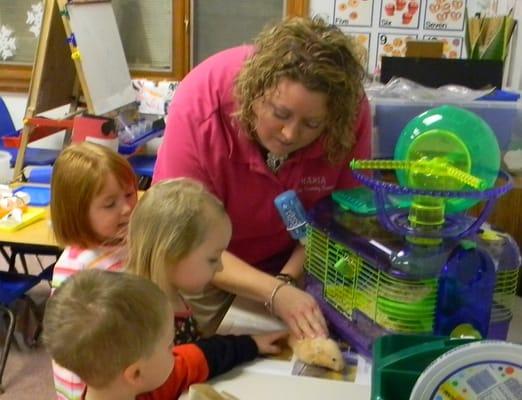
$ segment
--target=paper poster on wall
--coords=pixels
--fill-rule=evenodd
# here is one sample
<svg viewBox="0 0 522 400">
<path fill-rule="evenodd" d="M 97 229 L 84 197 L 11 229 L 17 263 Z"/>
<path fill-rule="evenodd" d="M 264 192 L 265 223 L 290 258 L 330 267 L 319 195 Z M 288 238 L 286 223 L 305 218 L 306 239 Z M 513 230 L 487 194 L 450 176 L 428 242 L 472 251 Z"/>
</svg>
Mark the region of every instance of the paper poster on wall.
<svg viewBox="0 0 522 400">
<path fill-rule="evenodd" d="M 394 34 L 388 33 L 380 33 L 378 37 L 378 41 L 376 63 L 376 71 L 379 72 L 381 65 L 381 57 L 383 56 L 404 57 L 406 50 L 406 41 L 410 39 L 416 39 L 417 35 Z"/>
<path fill-rule="evenodd" d="M 451 36 L 431 35 L 426 35 L 422 38 L 425 40 L 438 40 L 443 41 L 443 58 L 460 58 L 462 54 L 463 44 L 463 39 L 460 37 Z"/>
<path fill-rule="evenodd" d="M 381 0 L 381 5 L 379 25 L 381 27 L 415 29 L 419 28 L 420 0 Z"/>
<path fill-rule="evenodd" d="M 333 17 L 335 5 L 335 0 L 310 0 L 310 17 L 318 17 L 331 24 L 333 24 Z"/>
<path fill-rule="evenodd" d="M 424 28 L 432 30 L 462 30 L 464 25 L 465 16 L 466 0 L 427 0 L 427 7 L 425 15 Z"/>
<path fill-rule="evenodd" d="M 329 22 L 338 25 L 344 32 L 354 35 L 362 34 L 361 40 L 368 37 L 368 72 L 372 74 L 380 74 L 380 59 L 383 54 L 391 56 L 405 56 L 405 51 L 405 38 L 438 38 L 448 41 L 443 50 L 446 58 L 459 58 L 465 55 L 464 37 L 465 13 L 466 8 L 477 0 L 375 0 L 371 1 L 359 0 L 310 0 L 310 14 L 320 16 Z"/>
<path fill-rule="evenodd" d="M 365 69 L 368 69 L 369 61 L 369 56 L 371 36 L 370 32 L 350 32 L 345 29 L 341 29 L 347 36 L 352 37 L 355 41 L 357 45 L 357 57 L 361 60 L 361 64 L 363 65 Z"/>
<path fill-rule="evenodd" d="M 341 26 L 371 26 L 373 15 L 373 6 L 374 0 L 335 0 L 334 17 L 334 24 Z"/>
</svg>

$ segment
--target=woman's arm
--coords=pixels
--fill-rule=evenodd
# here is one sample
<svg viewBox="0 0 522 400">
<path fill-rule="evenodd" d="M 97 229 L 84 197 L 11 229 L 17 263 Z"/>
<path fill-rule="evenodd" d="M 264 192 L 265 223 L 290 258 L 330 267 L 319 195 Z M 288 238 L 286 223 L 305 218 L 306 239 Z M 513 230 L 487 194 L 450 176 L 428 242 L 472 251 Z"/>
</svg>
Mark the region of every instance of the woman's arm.
<svg viewBox="0 0 522 400">
<path fill-rule="evenodd" d="M 284 274 L 288 274 L 296 280 L 297 280 L 302 276 L 305 259 L 305 249 L 303 245 L 299 244 L 295 248 L 292 254 L 280 272 Z"/>
<path fill-rule="evenodd" d="M 222 256 L 223 270 L 215 274 L 213 282 L 216 286 L 224 290 L 240 296 L 251 299 L 256 301 L 263 302 L 269 299 L 271 292 L 276 284 L 280 282 L 276 278 L 257 269 L 252 266 L 228 251 L 224 251 Z"/>
<path fill-rule="evenodd" d="M 268 301 L 275 286 L 282 282 L 278 279 L 266 273 L 255 268 L 230 252 L 226 251 L 222 254 L 223 270 L 217 273 L 212 282 L 218 287 L 233 294 L 260 302 L 264 302 Z M 296 279 L 300 277 L 302 273 L 304 260 L 304 247 L 298 245 L 281 271 L 281 273 L 288 274 Z"/>
<path fill-rule="evenodd" d="M 270 275 L 258 270 L 229 252 L 224 252 L 222 257 L 223 265 L 223 270 L 217 273 L 214 278 L 213 283 L 220 288 L 240 296 L 266 303 L 272 302 L 271 308 L 274 314 L 280 317 L 288 326 L 294 335 L 299 338 L 321 336 L 327 336 L 326 322 L 314 298 L 302 290 L 290 285 L 281 285 L 282 281 Z M 300 259 L 304 261 L 304 249 L 300 245 L 292 255 L 282 271 L 289 274 L 298 270 L 297 266 Z M 300 267 L 302 272 L 302 261 Z"/>
</svg>

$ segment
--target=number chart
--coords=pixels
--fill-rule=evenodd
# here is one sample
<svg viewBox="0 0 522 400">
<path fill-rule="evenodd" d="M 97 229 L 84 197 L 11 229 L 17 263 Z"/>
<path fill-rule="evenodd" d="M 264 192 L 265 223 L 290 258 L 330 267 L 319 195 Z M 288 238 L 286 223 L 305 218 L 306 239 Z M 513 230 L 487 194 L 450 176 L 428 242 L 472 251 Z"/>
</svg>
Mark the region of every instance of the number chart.
<svg viewBox="0 0 522 400">
<path fill-rule="evenodd" d="M 428 0 L 424 28 L 432 30 L 455 30 L 459 31 L 463 29 L 465 16 L 465 8 L 466 4 L 464 0 Z"/>
<path fill-rule="evenodd" d="M 373 0 L 336 0 L 335 3 L 334 20 L 336 25 L 343 26 L 371 26 L 373 14 Z"/>
<path fill-rule="evenodd" d="M 464 58 L 466 50 L 464 45 L 465 11 L 469 4 L 475 4 L 467 0 L 310 0 L 310 15 L 321 17 L 329 23 L 336 25 L 345 33 L 354 37 L 357 43 L 361 45 L 359 57 L 365 61 L 369 73 L 378 73 L 380 69 L 380 60 L 382 56 L 405 56 L 406 42 L 409 38 L 427 40 L 440 40 L 444 42 L 443 54 L 445 58 Z"/>
<path fill-rule="evenodd" d="M 419 27 L 420 11 L 420 0 L 389 0 L 387 1 L 382 1 L 379 26 L 385 28 L 401 28 L 416 29 Z"/>
<path fill-rule="evenodd" d="M 381 57 L 386 56 L 401 57 L 405 56 L 406 48 L 406 44 L 407 40 L 412 39 L 416 39 L 418 35 L 409 35 L 395 34 L 381 33 L 378 38 L 378 43 L 377 58 L 376 69 L 380 71 Z"/>
</svg>

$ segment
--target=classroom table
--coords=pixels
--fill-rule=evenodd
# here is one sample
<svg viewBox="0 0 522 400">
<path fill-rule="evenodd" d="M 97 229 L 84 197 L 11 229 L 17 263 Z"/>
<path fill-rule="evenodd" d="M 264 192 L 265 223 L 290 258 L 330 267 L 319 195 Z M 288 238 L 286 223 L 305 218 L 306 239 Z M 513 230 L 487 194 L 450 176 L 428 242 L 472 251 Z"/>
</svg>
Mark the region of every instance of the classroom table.
<svg viewBox="0 0 522 400">
<path fill-rule="evenodd" d="M 315 400 L 321 399 L 328 400 L 370 400 L 370 387 L 352 383 L 318 378 L 297 376 L 283 376 L 274 374 L 253 372 L 238 367 L 208 382 L 215 390 L 224 394 L 227 399 L 242 400 Z M 179 400 L 189 400 L 188 394 L 184 393 Z"/>
<path fill-rule="evenodd" d="M 4 245 L 15 245 L 30 244 L 34 246 L 38 246 L 44 248 L 57 248 L 59 247 L 54 238 L 49 215 L 49 211 L 47 208 L 44 218 L 37 221 L 19 230 L 12 232 L 8 232 L 0 231 L 0 243 Z"/>
<path fill-rule="evenodd" d="M 291 375 L 291 363 L 267 358 L 258 358 L 251 362 L 237 367 L 226 373 L 207 382 L 219 392 L 230 394 L 240 400 L 259 400 L 263 399 L 300 400 L 316 399 L 341 400 L 370 400 L 370 384 L 371 364 L 361 366 L 361 374 L 356 377 L 355 382 L 345 382 L 301 376 Z M 221 323 L 217 332 L 221 334 L 248 334 L 278 330 L 285 328 L 281 321 L 268 315 L 263 309 L 262 305 L 240 297 L 236 297 Z M 508 338 L 510 342 L 522 344 L 522 298 L 515 297 L 513 307 L 514 312 L 509 331 Z M 188 394 L 184 393 L 179 400 L 188 400 Z"/>
<path fill-rule="evenodd" d="M 51 225 L 48 206 L 44 218 L 33 223 L 17 231 L 11 232 L 0 231 L 0 252 L 7 261 L 10 272 L 15 272 L 16 257 L 20 256 L 25 272 L 27 273 L 27 267 L 24 256 L 28 254 L 39 255 L 59 256 L 62 250 L 55 240 Z M 10 249 L 10 253 L 5 249 Z"/>
<path fill-rule="evenodd" d="M 240 400 L 263 400 L 270 399 L 293 400 L 314 400 L 319 399 L 338 400 L 370 400 L 369 378 L 371 371 L 369 362 L 360 366 L 355 382 L 340 381 L 329 379 L 292 375 L 293 361 L 283 360 L 269 357 L 265 358 L 259 357 L 255 360 L 237 367 L 228 372 L 207 382 L 219 392 L 224 392 Z M 223 334 L 252 334 L 286 329 L 283 323 L 278 319 L 267 314 L 262 305 L 237 296 L 228 311 L 225 315 L 216 333 Z M 188 400 L 188 394 L 184 393 L 179 400 Z"/>
<path fill-rule="evenodd" d="M 28 254 L 35 255 L 46 255 L 58 257 L 62 251 L 55 239 L 51 224 L 50 218 L 49 207 L 45 207 L 46 211 L 44 218 L 33 223 L 17 231 L 11 232 L 0 231 L 0 253 L 7 261 L 11 272 L 15 271 L 16 256 L 20 256 L 25 271 L 27 274 L 27 268 L 24 256 Z M 138 199 L 143 195 L 144 191 L 138 191 Z M 30 185 L 33 186 L 49 186 L 47 185 Z M 6 247 L 10 249 L 10 253 L 6 251 Z"/>
</svg>

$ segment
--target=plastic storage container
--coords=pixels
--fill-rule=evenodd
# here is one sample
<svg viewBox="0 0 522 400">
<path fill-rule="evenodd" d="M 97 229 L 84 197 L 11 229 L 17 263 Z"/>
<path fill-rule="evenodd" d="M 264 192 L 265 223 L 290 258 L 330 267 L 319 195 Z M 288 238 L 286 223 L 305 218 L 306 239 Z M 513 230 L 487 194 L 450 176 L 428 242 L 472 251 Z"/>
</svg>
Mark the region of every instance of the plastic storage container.
<svg viewBox="0 0 522 400">
<path fill-rule="evenodd" d="M 12 175 L 10 167 L 11 161 L 11 154 L 5 151 L 0 151 L 0 184 L 8 184 L 11 179 Z"/>
<path fill-rule="evenodd" d="M 371 400 L 385 400 L 408 399 L 417 379 L 430 363 L 441 355 L 454 348 L 469 343 L 475 342 L 475 339 L 450 339 L 446 337 L 441 337 L 426 335 L 421 336 L 415 335 L 390 335 L 379 338 L 375 343 L 373 350 L 374 365 L 372 371 Z"/>
<path fill-rule="evenodd" d="M 500 149 L 503 153 L 510 149 L 511 142 L 522 141 L 522 101 L 482 101 L 460 102 L 415 101 L 404 99 L 374 98 L 371 101 L 374 120 L 373 158 L 392 158 L 394 153 L 395 145 L 403 129 L 411 119 L 429 109 L 446 104 L 451 104 L 466 109 L 475 113 L 486 121 L 494 131 L 497 138 Z"/>
</svg>

